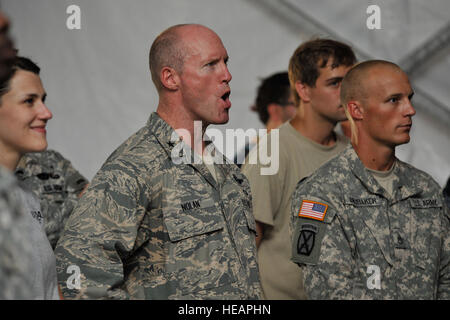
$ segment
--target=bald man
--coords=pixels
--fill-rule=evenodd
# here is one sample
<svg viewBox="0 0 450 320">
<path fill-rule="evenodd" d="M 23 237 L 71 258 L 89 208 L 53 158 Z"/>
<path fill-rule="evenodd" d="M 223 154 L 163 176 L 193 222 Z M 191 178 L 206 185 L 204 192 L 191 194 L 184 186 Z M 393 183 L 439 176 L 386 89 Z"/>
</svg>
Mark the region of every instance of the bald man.
<svg viewBox="0 0 450 320">
<path fill-rule="evenodd" d="M 397 159 L 395 155 L 395 147 L 409 142 L 413 116 L 415 111 L 411 103 L 413 92 L 407 76 L 397 65 L 386 61 L 375 60 L 361 63 L 352 68 L 342 81 L 341 96 L 352 130 L 352 144 L 308 178 L 298 184 L 293 195 L 292 208 L 293 235 L 292 250 L 292 259 L 303 271 L 305 288 L 310 299 L 450 299 L 450 213 L 444 202 L 439 185 L 427 174 Z"/>
<path fill-rule="evenodd" d="M 168 29 L 158 36 L 151 47 L 149 59 L 151 75 L 160 97 L 157 111 L 151 115 L 146 125 L 127 140 L 110 156 L 97 174 L 67 222 L 65 231 L 56 248 L 58 275 L 65 298 L 168 299 L 259 299 L 261 294 L 256 257 L 256 228 L 251 209 L 250 184 L 233 163 L 227 164 L 225 159 L 219 152 L 203 141 L 203 136 L 194 135 L 194 121 L 199 121 L 204 129 L 210 124 L 223 124 L 228 122 L 231 103 L 229 99 L 231 75 L 227 68 L 228 54 L 217 34 L 202 25 L 178 25 Z M 215 155 L 213 161 L 182 161 L 206 157 L 205 150 Z"/>
</svg>

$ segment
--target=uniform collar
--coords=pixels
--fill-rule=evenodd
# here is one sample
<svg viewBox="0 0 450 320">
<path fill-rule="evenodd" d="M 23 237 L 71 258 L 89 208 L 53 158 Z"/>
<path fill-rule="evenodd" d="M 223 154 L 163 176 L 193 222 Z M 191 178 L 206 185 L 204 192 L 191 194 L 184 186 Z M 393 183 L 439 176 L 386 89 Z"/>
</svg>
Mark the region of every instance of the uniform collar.
<svg viewBox="0 0 450 320">
<path fill-rule="evenodd" d="M 419 183 L 415 179 L 415 175 L 413 174 L 412 167 L 408 164 L 401 161 L 397 159 L 397 164 L 394 170 L 394 173 L 397 179 L 394 183 L 394 188 L 399 191 L 395 196 L 394 202 L 397 202 L 407 198 L 421 194 L 424 190 L 418 185 Z"/>
<path fill-rule="evenodd" d="M 372 175 L 366 168 L 358 156 L 351 144 L 344 149 L 343 154 L 346 159 L 347 159 L 349 168 L 353 173 L 360 181 L 366 188 L 371 193 L 380 195 L 386 198 L 390 198 L 386 191 L 381 187 Z"/>
<path fill-rule="evenodd" d="M 183 143 L 181 138 L 172 127 L 155 112 L 153 112 L 149 118 L 146 125 L 167 153 L 168 157 L 172 159 L 172 153 L 176 156 L 183 157 L 185 156 L 186 148 L 190 148 L 190 147 L 179 145 L 179 144 Z M 238 166 L 233 165 L 229 165 L 233 163 L 229 160 L 221 153 L 217 149 L 211 141 L 207 140 L 206 145 L 212 147 L 213 149 L 212 155 L 215 155 L 222 160 L 222 163 L 215 166 L 218 170 L 216 170 L 217 177 L 219 181 L 224 181 L 229 174 L 234 171 L 239 172 Z M 218 189 L 217 183 L 204 163 L 196 163 L 195 157 L 197 157 L 191 149 L 189 149 L 191 157 L 188 165 L 192 167 L 202 175 L 214 188 Z M 174 150 L 175 146 L 178 149 Z"/>
<path fill-rule="evenodd" d="M 349 167 L 353 173 L 367 189 L 371 193 L 380 195 L 387 199 L 391 200 L 391 204 L 397 202 L 412 196 L 421 193 L 421 190 L 416 186 L 414 181 L 410 176 L 409 166 L 400 160 L 396 159 L 397 162 L 394 169 L 393 174 L 395 177 L 393 189 L 393 197 L 386 192 L 367 169 L 361 161 L 353 147 L 349 144 L 343 153 L 348 162 Z"/>
<path fill-rule="evenodd" d="M 177 143 L 181 141 L 179 136 L 174 129 L 155 112 L 153 112 L 150 116 L 148 120 L 146 125 L 156 138 L 169 155 L 173 148 Z"/>
</svg>

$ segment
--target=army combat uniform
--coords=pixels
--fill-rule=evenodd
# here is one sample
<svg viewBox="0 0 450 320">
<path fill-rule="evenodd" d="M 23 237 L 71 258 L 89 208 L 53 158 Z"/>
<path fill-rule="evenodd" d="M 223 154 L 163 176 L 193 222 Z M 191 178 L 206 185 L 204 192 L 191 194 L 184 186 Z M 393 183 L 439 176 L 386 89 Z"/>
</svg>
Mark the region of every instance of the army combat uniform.
<svg viewBox="0 0 450 320">
<path fill-rule="evenodd" d="M 31 244 L 25 240 L 25 236 L 28 230 L 28 227 L 25 221 L 25 211 L 15 190 L 19 188 L 15 178 L 4 169 L 0 168 L 0 300 L 9 299 L 28 299 L 33 298 L 31 294 L 32 283 L 31 270 Z"/>
<path fill-rule="evenodd" d="M 42 152 L 25 154 L 21 159 L 16 169 L 15 174 L 22 186 L 31 191 L 40 200 L 41 210 L 44 216 L 44 224 L 45 231 L 53 249 L 54 249 L 59 238 L 64 228 L 65 223 L 67 220 L 78 200 L 79 195 L 89 182 L 72 166 L 69 160 L 65 159 L 60 153 L 52 150 L 47 150 Z"/>
<path fill-rule="evenodd" d="M 325 164 L 314 174 L 298 184 L 292 202 L 293 223 L 292 260 L 302 268 L 305 288 L 310 299 L 450 299 L 450 214 L 443 201 L 439 186 L 429 175 L 397 159 L 393 170 L 394 178 L 392 196 L 381 186 L 363 165 L 353 148 L 350 146 L 339 155 Z"/>
<path fill-rule="evenodd" d="M 97 174 L 67 222 L 66 228 L 56 248 L 58 278 L 65 298 L 202 299 L 260 299 L 261 291 L 256 260 L 255 225 L 251 210 L 250 184 L 234 164 L 215 165 L 218 182 L 214 180 L 205 164 L 178 164 L 177 157 L 182 157 L 184 142 L 173 140 L 177 136 L 173 129 L 154 112 L 145 126 L 123 143 L 108 159 Z M 80 269 L 79 283 L 69 269 L 70 265 Z"/>
</svg>

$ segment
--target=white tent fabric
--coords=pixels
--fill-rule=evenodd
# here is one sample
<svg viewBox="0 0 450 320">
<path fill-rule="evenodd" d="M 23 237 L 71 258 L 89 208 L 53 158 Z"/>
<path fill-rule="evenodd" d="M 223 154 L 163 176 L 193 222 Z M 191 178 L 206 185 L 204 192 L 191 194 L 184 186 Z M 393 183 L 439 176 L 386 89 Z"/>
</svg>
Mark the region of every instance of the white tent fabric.
<svg viewBox="0 0 450 320">
<path fill-rule="evenodd" d="M 348 42 L 357 49 L 359 59 L 373 58 L 386 59 L 404 65 L 406 57 L 434 37 L 450 21 L 450 2 L 445 0 L 395 0 L 373 1 L 349 0 L 277 0 L 192 0 L 186 1 L 172 0 L 0 0 L 1 8 L 12 21 L 12 32 L 20 55 L 29 56 L 41 66 L 43 83 L 48 95 L 47 104 L 55 116 L 48 124 L 49 146 L 67 157 L 90 180 L 109 154 L 130 135 L 144 125 L 150 113 L 156 109 L 158 101 L 148 70 L 148 52 L 152 41 L 160 32 L 172 25 L 182 23 L 200 23 L 212 28 L 222 39 L 230 57 L 229 68 L 233 76 L 231 119 L 227 125 L 213 127 L 223 131 L 227 128 L 262 128 L 255 113 L 249 111 L 260 79 L 278 71 L 286 70 L 290 56 L 298 45 L 312 36 L 332 36 Z M 450 174 L 450 103 L 450 50 L 448 44 L 438 51 L 434 50 L 424 64 L 411 67 L 411 79 L 419 97 L 412 133 L 412 142 L 398 149 L 398 157 L 431 174 L 443 186 Z M 368 5 L 378 3 L 381 10 L 381 30 L 369 30 L 366 25 Z M 79 5 L 81 12 L 81 30 L 69 30 L 66 26 L 68 5 Z M 236 150 L 223 150 L 231 159 Z"/>
</svg>

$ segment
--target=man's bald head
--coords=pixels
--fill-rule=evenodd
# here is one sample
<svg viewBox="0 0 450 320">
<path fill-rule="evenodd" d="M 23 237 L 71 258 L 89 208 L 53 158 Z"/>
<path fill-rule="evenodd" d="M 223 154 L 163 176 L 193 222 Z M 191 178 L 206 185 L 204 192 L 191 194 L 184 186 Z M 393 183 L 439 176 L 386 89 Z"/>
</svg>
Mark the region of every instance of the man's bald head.
<svg viewBox="0 0 450 320">
<path fill-rule="evenodd" d="M 163 87 L 160 77 L 161 70 L 165 67 L 173 68 L 178 73 L 182 73 L 185 59 L 191 54 L 191 46 L 190 42 L 195 42 L 197 34 L 200 37 L 206 34 L 213 34 L 218 37 L 212 30 L 202 25 L 196 24 L 180 24 L 168 28 L 159 35 L 154 41 L 151 47 L 149 55 L 149 63 L 152 79 L 158 91 L 160 91 Z"/>
<path fill-rule="evenodd" d="M 158 91 L 163 88 L 160 78 L 160 73 L 163 67 L 170 67 L 178 72 L 182 71 L 183 62 L 187 52 L 183 49 L 183 44 L 179 35 L 179 29 L 185 26 L 185 24 L 179 24 L 171 27 L 162 32 L 154 41 L 151 47 L 149 55 L 149 65 L 152 79 Z"/>
<path fill-rule="evenodd" d="M 340 90 L 341 101 L 344 106 L 345 107 L 349 101 L 355 100 L 356 101 L 363 101 L 368 98 L 371 89 L 368 85 L 369 76 L 374 70 L 374 68 L 389 68 L 397 70 L 403 72 L 399 66 L 391 62 L 382 60 L 369 60 L 357 64 L 351 68 L 344 78 L 341 84 L 341 92 Z"/>
<path fill-rule="evenodd" d="M 393 73 L 404 73 L 399 66 L 391 62 L 382 60 L 369 60 L 355 65 L 346 75 L 342 81 L 341 86 L 341 103 L 342 103 L 351 128 L 351 140 L 354 145 L 358 145 L 358 129 L 355 120 L 352 116 L 355 106 L 366 107 L 369 102 L 369 98 L 383 93 L 386 89 L 387 81 L 391 78 Z"/>
</svg>

